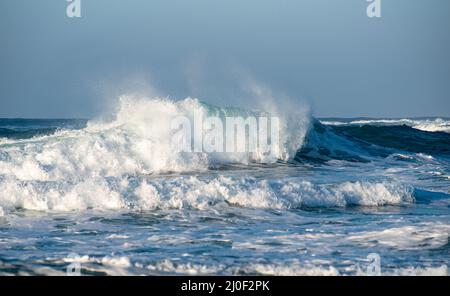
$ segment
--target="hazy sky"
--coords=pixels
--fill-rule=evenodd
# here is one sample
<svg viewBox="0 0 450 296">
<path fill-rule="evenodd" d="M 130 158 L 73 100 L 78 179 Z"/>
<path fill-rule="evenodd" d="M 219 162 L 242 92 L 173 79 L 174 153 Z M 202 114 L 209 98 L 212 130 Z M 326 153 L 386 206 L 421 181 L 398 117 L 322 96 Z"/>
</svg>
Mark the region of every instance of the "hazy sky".
<svg viewBox="0 0 450 296">
<path fill-rule="evenodd" d="M 178 99 L 191 96 L 219 105 L 253 105 L 255 87 L 276 97 L 288 97 L 295 102 L 308 102 L 316 116 L 352 117 L 359 116 L 390 117 L 415 116 L 450 116 L 450 0 L 382 0 L 382 16 L 379 20 L 366 17 L 366 0 L 161 0 L 82 0 L 81 19 L 66 17 L 66 0 L 0 0 L 0 117 L 91 117 L 108 108 L 120 94 L 138 92 L 150 95 L 156 93 Z"/>
</svg>

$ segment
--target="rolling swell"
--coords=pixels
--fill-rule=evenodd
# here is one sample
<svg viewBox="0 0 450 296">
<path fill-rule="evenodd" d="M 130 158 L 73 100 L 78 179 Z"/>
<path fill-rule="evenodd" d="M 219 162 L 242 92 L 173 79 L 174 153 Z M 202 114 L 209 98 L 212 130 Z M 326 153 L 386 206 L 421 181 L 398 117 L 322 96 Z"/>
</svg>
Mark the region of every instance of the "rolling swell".
<svg viewBox="0 0 450 296">
<path fill-rule="evenodd" d="M 11 140 L 29 139 L 37 137 L 52 135 L 59 130 L 64 129 L 79 129 L 84 128 L 86 124 L 86 120 L 82 119 L 23 119 L 19 118 L 5 119 L 0 119 L 0 138 L 13 139 Z"/>
<path fill-rule="evenodd" d="M 344 124 L 340 125 L 334 124 L 328 125 L 322 123 L 312 118 L 310 126 L 306 134 L 302 145 L 297 152 L 295 160 L 301 162 L 308 162 L 323 163 L 330 160 L 343 160 L 353 162 L 369 162 L 375 158 L 379 157 L 384 158 L 394 153 L 421 153 L 426 155 L 446 157 L 450 156 L 450 134 L 446 132 L 436 131 L 426 131 L 417 129 L 407 125 L 383 125 L 378 123 L 374 125 L 365 124 L 365 125 Z"/>
<path fill-rule="evenodd" d="M 312 119 L 311 123 L 302 145 L 297 152 L 294 160 L 300 162 L 324 163 L 331 160 L 343 160 L 351 162 L 361 162 L 365 163 L 370 162 L 372 157 L 386 157 L 391 153 L 382 146 L 375 146 L 360 139 L 343 134 L 338 132 L 331 127 L 320 123 L 317 119 Z"/>
<path fill-rule="evenodd" d="M 42 136 L 54 134 L 59 128 L 53 127 L 48 127 L 50 128 L 30 129 L 20 130 L 5 128 L 0 128 L 0 138 L 4 138 L 17 140 L 22 139 L 30 139 L 30 138 Z"/>
<path fill-rule="evenodd" d="M 438 156 L 440 155 L 445 156 L 450 156 L 450 134 L 443 132 L 431 132 L 419 130 L 406 125 L 396 126 L 381 126 L 365 125 L 363 126 L 334 126 L 331 128 L 339 134 L 340 134 L 380 146 L 397 149 L 410 152 L 419 153 L 423 153 Z"/>
</svg>

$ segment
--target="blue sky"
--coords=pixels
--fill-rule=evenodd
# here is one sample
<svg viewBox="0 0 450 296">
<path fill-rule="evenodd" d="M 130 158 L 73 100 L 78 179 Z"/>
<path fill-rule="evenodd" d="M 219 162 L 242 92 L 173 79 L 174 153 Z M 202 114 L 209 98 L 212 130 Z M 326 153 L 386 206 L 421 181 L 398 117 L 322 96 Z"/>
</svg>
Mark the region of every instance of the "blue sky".
<svg viewBox="0 0 450 296">
<path fill-rule="evenodd" d="M 286 0 L 282 1 L 256 0 L 82 0 L 82 19 L 69 19 L 65 12 L 67 4 L 64 0 L 1 0 L 0 7 L 0 117 L 93 117 L 109 108 L 120 94 L 129 93 L 157 94 L 177 99 L 193 96 L 214 104 L 225 105 L 252 106 L 258 98 L 248 85 L 256 84 L 276 98 L 287 97 L 299 106 L 306 102 L 317 116 L 348 117 L 366 116 L 379 117 L 432 116 L 450 116 L 450 0 L 382 0 L 382 18 L 373 20 L 366 16 L 367 1 L 363 0 Z"/>
</svg>

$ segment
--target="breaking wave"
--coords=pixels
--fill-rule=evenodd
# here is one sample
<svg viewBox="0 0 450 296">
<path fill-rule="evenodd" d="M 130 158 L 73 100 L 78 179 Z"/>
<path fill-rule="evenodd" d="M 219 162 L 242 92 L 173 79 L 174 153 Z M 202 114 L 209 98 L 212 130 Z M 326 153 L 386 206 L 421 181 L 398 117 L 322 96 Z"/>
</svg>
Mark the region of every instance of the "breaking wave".
<svg viewBox="0 0 450 296">
<path fill-rule="evenodd" d="M 245 176 L 213 176 L 200 173 L 232 164 L 250 166 L 255 163 L 264 163 L 276 161 L 281 165 L 288 163 L 321 162 L 332 160 L 341 160 L 364 163 L 379 157 L 386 157 L 392 153 L 391 148 L 409 150 L 395 143 L 403 143 L 413 151 L 423 150 L 427 153 L 448 153 L 449 137 L 442 132 L 436 135 L 420 134 L 415 146 L 404 142 L 406 136 L 417 135 L 411 128 L 405 127 L 392 131 L 398 138 L 388 142 L 382 142 L 383 136 L 378 134 L 389 132 L 383 127 L 367 128 L 369 133 L 352 130 L 353 126 L 327 126 L 306 115 L 281 117 L 280 148 L 274 158 L 268 158 L 262 153 L 191 153 L 175 152 L 171 140 L 173 133 L 170 122 L 180 115 L 191 119 L 196 111 L 206 116 L 239 116 L 244 117 L 268 113 L 248 111 L 236 108 L 223 108 L 212 106 L 191 98 L 179 101 L 164 99 L 137 99 L 123 97 L 117 112 L 110 121 L 80 121 L 58 128 L 37 126 L 33 131 L 2 126 L 0 130 L 0 196 L 0 215 L 18 208 L 46 211 L 63 211 L 93 209 L 110 209 L 141 210 L 175 208 L 203 208 L 220 205 L 280 209 L 313 207 L 376 206 L 414 201 L 414 189 L 389 180 L 342 182 L 330 184 L 316 184 L 298 177 L 261 179 Z M 434 151 L 426 150 L 428 147 L 441 147 Z M 197 175 L 178 175 L 192 172 Z M 169 178 L 163 174 L 176 174 Z M 423 139 L 428 140 L 426 148 Z"/>
<path fill-rule="evenodd" d="M 393 182 L 386 181 L 378 182 L 346 182 L 335 184 L 314 184 L 300 178 L 265 180 L 259 180 L 252 177 L 233 177 L 219 176 L 214 178 L 193 176 L 181 176 L 172 178 L 132 178 L 128 177 L 107 179 L 94 179 L 75 182 L 44 182 L 8 180 L 3 180 L 0 184 L 1 195 L 0 202 L 4 209 L 9 210 L 18 208 L 41 211 L 67 211 L 91 209 L 102 210 L 129 210 L 142 211 L 160 209 L 204 209 L 212 207 L 233 206 L 255 208 L 282 209 L 292 209 L 326 207 L 370 206 L 396 205 L 415 201 L 412 188 Z"/>
</svg>

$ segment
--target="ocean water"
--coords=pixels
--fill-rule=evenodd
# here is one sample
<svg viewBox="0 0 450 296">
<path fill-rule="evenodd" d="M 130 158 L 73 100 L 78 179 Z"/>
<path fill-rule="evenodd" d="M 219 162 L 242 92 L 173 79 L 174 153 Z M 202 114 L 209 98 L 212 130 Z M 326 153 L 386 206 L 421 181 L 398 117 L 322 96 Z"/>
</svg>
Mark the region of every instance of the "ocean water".
<svg viewBox="0 0 450 296">
<path fill-rule="evenodd" d="M 281 138 L 283 145 L 275 163 L 269 163 L 257 155 L 239 154 L 176 153 L 165 141 L 170 136 L 170 120 L 179 115 L 190 117 L 196 111 L 206 114 L 247 116 L 250 112 L 234 108 L 214 107 L 193 99 L 174 101 L 158 99 L 125 100 L 110 120 L 50 120 L 0 119 L 0 274 L 57 275 L 77 270 L 86 275 L 358 275 L 379 273 L 386 275 L 447 275 L 450 261 L 450 118 L 380 119 L 316 119 L 306 114 L 291 115 L 284 121 Z"/>
</svg>

